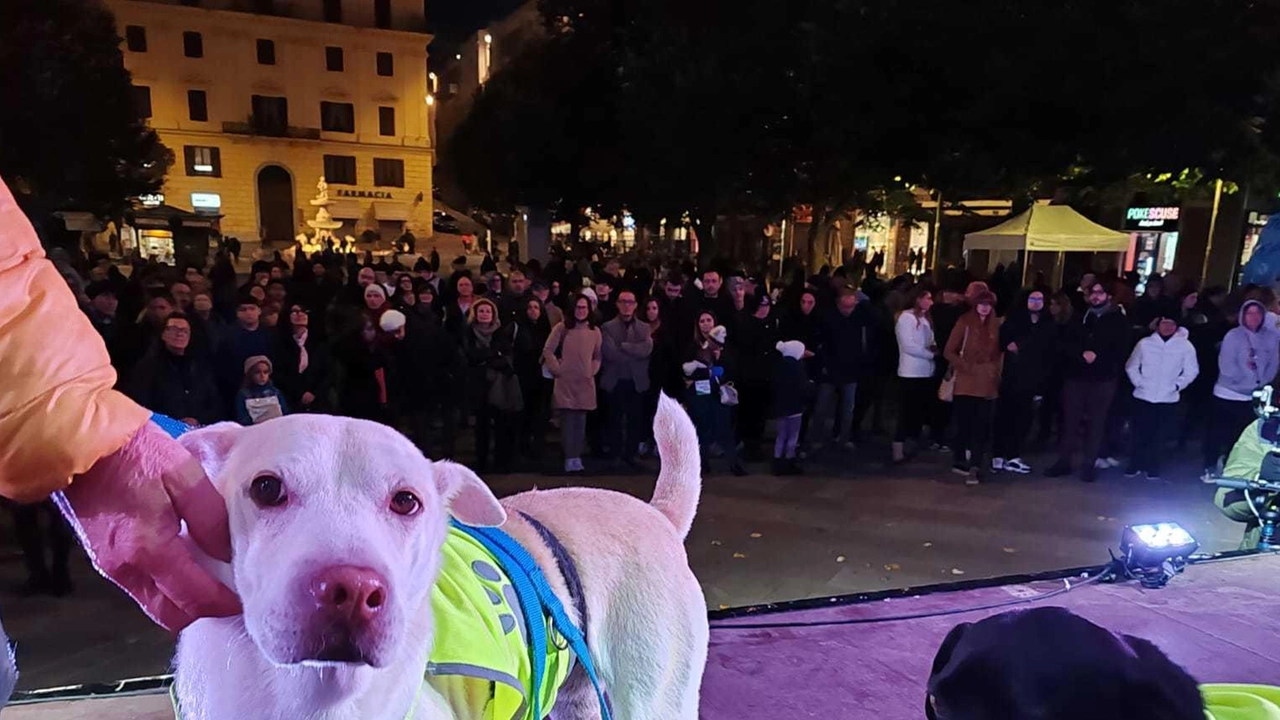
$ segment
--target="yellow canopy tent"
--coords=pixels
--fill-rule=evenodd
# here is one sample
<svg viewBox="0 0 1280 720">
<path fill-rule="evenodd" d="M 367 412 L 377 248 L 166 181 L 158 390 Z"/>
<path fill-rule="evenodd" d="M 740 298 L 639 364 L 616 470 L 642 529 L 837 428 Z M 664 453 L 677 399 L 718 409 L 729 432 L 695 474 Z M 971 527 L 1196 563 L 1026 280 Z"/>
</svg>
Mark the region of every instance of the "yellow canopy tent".
<svg viewBox="0 0 1280 720">
<path fill-rule="evenodd" d="M 1049 251 L 1061 254 L 1067 252 L 1126 252 L 1130 246 L 1130 236 L 1126 233 L 1106 228 L 1091 221 L 1066 205 L 1035 205 L 1023 213 L 986 230 L 966 234 L 963 247 L 966 252 L 972 250 L 1005 251 Z M 1054 273 L 1062 272 L 1060 259 Z M 1029 259 L 1023 258 L 1024 275 Z"/>
</svg>

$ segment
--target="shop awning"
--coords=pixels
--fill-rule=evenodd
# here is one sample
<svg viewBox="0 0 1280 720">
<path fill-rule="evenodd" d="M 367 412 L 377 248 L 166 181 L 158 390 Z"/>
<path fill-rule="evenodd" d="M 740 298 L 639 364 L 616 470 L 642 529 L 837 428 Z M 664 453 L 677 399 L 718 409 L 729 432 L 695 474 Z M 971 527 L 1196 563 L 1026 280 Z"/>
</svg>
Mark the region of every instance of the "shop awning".
<svg viewBox="0 0 1280 720">
<path fill-rule="evenodd" d="M 53 214 L 62 220 L 65 226 L 68 231 L 95 232 L 102 232 L 104 228 L 99 218 L 92 213 L 79 211 L 60 211 Z"/>
<path fill-rule="evenodd" d="M 965 235 L 964 250 L 1001 250 L 1105 252 L 1121 252 L 1129 249 L 1130 239 L 1128 234 L 1101 226 L 1087 219 L 1068 206 L 1062 205 L 1036 205 L 1019 215 L 989 229 Z"/>
<path fill-rule="evenodd" d="M 222 215 L 198 214 L 167 205 L 161 205 L 153 208 L 138 209 L 132 212 L 133 217 L 131 223 L 134 227 L 141 228 L 171 229 L 176 226 L 211 228 L 214 222 Z"/>
<path fill-rule="evenodd" d="M 374 203 L 374 210 L 376 219 L 380 221 L 399 221 L 401 222 L 409 220 L 410 206 L 405 203 L 400 203 L 380 201 Z"/>
<path fill-rule="evenodd" d="M 359 203 L 354 200 L 336 200 L 328 207 L 331 217 L 342 219 L 358 219 L 362 217 L 364 212 Z"/>
</svg>

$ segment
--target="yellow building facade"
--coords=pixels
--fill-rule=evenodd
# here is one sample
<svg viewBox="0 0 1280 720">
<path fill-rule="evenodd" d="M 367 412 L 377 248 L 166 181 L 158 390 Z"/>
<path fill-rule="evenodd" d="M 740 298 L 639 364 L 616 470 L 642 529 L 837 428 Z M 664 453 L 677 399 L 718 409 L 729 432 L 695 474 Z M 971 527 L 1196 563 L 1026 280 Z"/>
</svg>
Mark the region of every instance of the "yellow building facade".
<svg viewBox="0 0 1280 720">
<path fill-rule="evenodd" d="M 220 232 L 251 243 L 260 239 L 286 243 L 308 229 L 305 221 L 315 215 L 309 202 L 322 175 L 328 181 L 332 216 L 344 224 L 337 234 L 358 236 L 370 230 L 386 241 L 409 229 L 420 237 L 431 235 L 434 150 L 428 88 L 425 22 L 421 0 L 294 0 L 287 2 L 232 0 L 105 0 L 115 16 L 126 66 L 132 73 L 136 102 L 175 157 L 163 188 L 164 204 L 198 213 L 221 214 Z"/>
</svg>

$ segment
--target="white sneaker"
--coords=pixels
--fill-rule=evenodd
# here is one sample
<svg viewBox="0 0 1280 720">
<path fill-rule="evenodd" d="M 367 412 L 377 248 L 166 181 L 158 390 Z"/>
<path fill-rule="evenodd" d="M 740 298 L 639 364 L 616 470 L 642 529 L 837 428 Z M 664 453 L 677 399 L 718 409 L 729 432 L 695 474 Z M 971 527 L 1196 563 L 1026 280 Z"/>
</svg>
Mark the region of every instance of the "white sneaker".
<svg viewBox="0 0 1280 720">
<path fill-rule="evenodd" d="M 996 457 L 991 459 L 991 469 L 994 471 L 1000 471 L 1005 469 L 1005 460 L 1002 458 Z"/>
<path fill-rule="evenodd" d="M 1094 469 L 1099 470 L 1104 470 L 1110 467 L 1104 458 L 1098 458 L 1094 464 Z"/>
<path fill-rule="evenodd" d="M 1113 457 L 1106 457 L 1101 459 L 1104 463 L 1105 461 L 1106 468 L 1115 468 L 1120 466 L 1121 462 L 1117 459 Z"/>
<path fill-rule="evenodd" d="M 845 441 L 842 445 L 843 449 L 848 452 L 857 452 L 857 445 L 852 441 Z"/>
<path fill-rule="evenodd" d="M 1020 474 L 1029 474 L 1033 469 L 1018 457 L 1004 462 L 1004 470 Z"/>
</svg>

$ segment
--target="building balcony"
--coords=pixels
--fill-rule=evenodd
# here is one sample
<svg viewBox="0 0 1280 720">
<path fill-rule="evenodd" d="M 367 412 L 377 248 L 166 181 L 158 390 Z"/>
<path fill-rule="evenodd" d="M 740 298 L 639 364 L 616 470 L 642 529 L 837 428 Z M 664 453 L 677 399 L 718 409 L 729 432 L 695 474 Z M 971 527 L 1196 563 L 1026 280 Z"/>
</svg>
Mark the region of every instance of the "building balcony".
<svg viewBox="0 0 1280 720">
<path fill-rule="evenodd" d="M 222 122 L 222 132 L 229 134 L 248 135 L 308 140 L 321 140 L 319 128 L 296 127 L 256 121 L 251 118 L 246 122 Z"/>
</svg>

